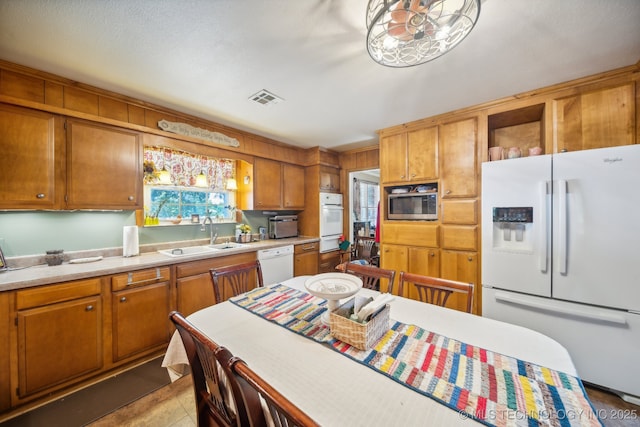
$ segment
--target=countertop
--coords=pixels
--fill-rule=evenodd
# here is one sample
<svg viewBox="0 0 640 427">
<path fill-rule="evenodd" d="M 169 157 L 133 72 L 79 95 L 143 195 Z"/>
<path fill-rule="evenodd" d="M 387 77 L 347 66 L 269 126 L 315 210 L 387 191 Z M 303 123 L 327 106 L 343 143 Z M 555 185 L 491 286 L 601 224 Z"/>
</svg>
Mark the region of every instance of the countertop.
<svg viewBox="0 0 640 427">
<path fill-rule="evenodd" d="M 281 239 L 270 239 L 248 243 L 241 247 L 178 257 L 170 257 L 157 252 L 158 249 L 162 249 L 203 245 L 202 241 L 186 242 L 175 242 L 156 245 L 140 246 L 141 254 L 133 257 L 113 256 L 104 256 L 109 250 L 102 250 L 89 251 L 75 254 L 71 253 L 66 254 L 67 259 L 72 259 L 102 255 L 103 259 L 94 262 L 75 264 L 71 264 L 67 261 L 57 266 L 50 266 L 43 264 L 0 272 L 0 292 L 21 289 L 30 287 L 132 271 L 148 268 L 173 265 L 192 261 L 225 256 L 291 245 L 310 243 L 319 241 L 318 237 L 301 237 Z M 7 265 L 12 266 L 11 259 L 7 259 Z"/>
</svg>

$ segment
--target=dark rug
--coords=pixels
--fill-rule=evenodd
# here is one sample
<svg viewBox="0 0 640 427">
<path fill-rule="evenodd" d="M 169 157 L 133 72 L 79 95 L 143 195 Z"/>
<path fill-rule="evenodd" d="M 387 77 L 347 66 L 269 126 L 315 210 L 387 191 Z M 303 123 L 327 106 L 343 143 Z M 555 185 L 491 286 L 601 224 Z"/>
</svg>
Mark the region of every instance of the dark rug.
<svg viewBox="0 0 640 427">
<path fill-rule="evenodd" d="M 39 427 L 43 426 L 52 427 L 66 427 L 83 426 L 164 386 L 169 384 L 170 380 L 166 369 L 161 367 L 162 356 L 142 365 L 67 396 L 0 424 L 3 427 Z"/>
</svg>

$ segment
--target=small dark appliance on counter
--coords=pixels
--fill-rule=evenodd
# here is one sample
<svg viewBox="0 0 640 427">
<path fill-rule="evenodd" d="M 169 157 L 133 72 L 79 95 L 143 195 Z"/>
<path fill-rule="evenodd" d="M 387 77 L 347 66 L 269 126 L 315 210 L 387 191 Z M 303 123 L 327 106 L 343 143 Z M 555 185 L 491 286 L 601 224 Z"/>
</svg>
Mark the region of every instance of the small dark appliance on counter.
<svg viewBox="0 0 640 427">
<path fill-rule="evenodd" d="M 278 239 L 298 236 L 298 219 L 297 215 L 280 215 L 269 218 L 269 237 L 272 239 Z"/>
</svg>

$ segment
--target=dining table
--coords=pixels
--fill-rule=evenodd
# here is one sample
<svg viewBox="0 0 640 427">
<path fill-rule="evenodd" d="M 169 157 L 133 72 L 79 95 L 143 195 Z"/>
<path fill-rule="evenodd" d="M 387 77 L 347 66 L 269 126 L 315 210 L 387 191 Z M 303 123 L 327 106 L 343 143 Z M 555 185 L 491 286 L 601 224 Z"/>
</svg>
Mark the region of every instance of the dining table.
<svg viewBox="0 0 640 427">
<path fill-rule="evenodd" d="M 414 426 L 437 425 L 526 425 L 526 420 L 504 420 L 519 414 L 492 414 L 500 419 L 492 423 L 491 416 L 477 417 L 408 386 L 396 376 L 386 374 L 346 355 L 328 342 L 319 342 L 251 311 L 232 301 L 225 301 L 193 313 L 187 317 L 192 324 L 215 342 L 246 362 L 252 369 L 322 426 L 386 426 L 391 425 Z M 563 346 L 549 337 L 530 329 L 398 296 L 389 303 L 391 323 L 398 322 L 462 343 L 466 346 L 487 350 L 492 355 L 503 355 L 571 377 L 579 378 L 568 351 Z M 172 337 L 162 364 L 174 380 L 188 372 L 188 360 L 177 331 Z M 305 283 L 314 276 L 299 276 L 270 286 L 306 292 Z M 593 414 L 576 414 L 586 418 L 578 425 L 601 425 Z M 358 291 L 358 296 L 375 297 L 380 293 L 364 288 Z"/>
</svg>

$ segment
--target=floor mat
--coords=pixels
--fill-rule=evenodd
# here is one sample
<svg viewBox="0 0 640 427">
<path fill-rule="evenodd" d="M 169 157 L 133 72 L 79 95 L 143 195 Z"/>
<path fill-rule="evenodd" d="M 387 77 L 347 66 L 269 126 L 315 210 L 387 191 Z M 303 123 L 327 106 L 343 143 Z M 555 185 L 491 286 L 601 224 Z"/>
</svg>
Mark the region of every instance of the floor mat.
<svg viewBox="0 0 640 427">
<path fill-rule="evenodd" d="M 83 426 L 170 383 L 169 377 L 166 369 L 161 367 L 162 356 L 142 365 L 67 396 L 0 424 L 3 427 L 40 427 L 45 425 L 49 427 L 66 427 Z"/>
</svg>

